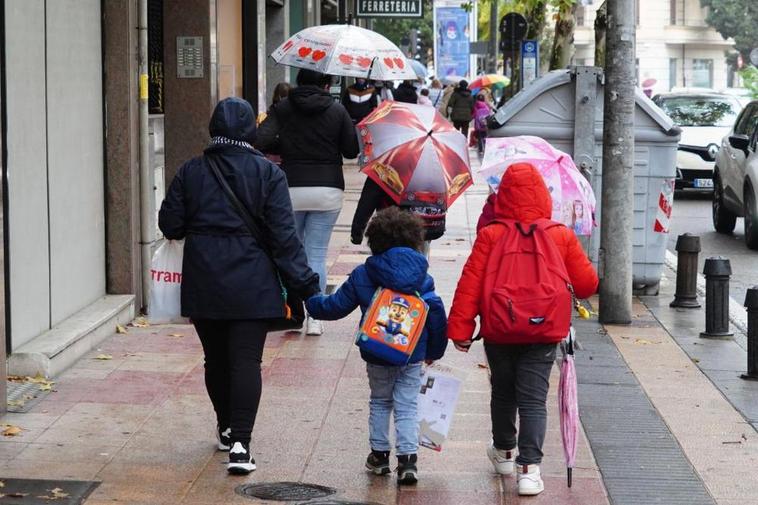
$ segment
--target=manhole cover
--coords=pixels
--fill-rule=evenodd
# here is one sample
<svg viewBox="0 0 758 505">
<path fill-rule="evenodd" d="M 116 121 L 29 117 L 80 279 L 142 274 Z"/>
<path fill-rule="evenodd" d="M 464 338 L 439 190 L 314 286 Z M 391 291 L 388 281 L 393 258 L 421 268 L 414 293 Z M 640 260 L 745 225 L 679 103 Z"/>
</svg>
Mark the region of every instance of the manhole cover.
<svg viewBox="0 0 758 505">
<path fill-rule="evenodd" d="M 242 496 L 264 500 L 285 501 L 297 501 L 310 500 L 327 497 L 336 493 L 336 490 L 327 487 L 311 484 L 287 482 L 278 482 L 276 483 L 269 483 L 247 484 L 239 486 L 235 489 L 236 493 Z"/>
<path fill-rule="evenodd" d="M 372 502 L 345 501 L 339 500 L 328 500 L 326 501 L 313 501 L 297 504 L 300 505 L 383 505 L 378 503 Z"/>
</svg>

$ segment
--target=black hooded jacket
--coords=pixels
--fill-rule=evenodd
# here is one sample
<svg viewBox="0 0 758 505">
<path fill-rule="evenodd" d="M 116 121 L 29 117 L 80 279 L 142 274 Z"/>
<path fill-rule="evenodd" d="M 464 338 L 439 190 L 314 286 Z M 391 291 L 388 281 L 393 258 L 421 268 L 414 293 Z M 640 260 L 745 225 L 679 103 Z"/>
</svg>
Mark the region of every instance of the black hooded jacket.
<svg viewBox="0 0 758 505">
<path fill-rule="evenodd" d="M 407 103 L 418 104 L 418 96 L 415 87 L 411 84 L 404 81 L 393 92 L 393 97 L 395 101 Z"/>
<path fill-rule="evenodd" d="M 296 234 L 295 224 L 285 175 L 277 166 L 252 149 L 230 144 L 216 144 L 206 149 L 203 156 L 191 159 L 182 166 L 171 184 L 159 214 L 159 225 L 166 238 L 173 240 L 185 239 L 182 287 L 182 315 L 194 319 L 264 319 L 284 316 L 283 298 L 272 262 L 253 238 L 223 192 L 208 166 L 209 157 L 216 160 L 224 177 L 251 214 L 260 216 L 266 225 L 264 230 L 278 269 L 291 288 L 306 297 L 319 292 L 318 276 L 309 268 L 303 247 Z M 255 116 L 249 103 L 238 98 L 228 98 L 218 103 L 210 122 L 211 136 L 250 142 L 255 138 Z"/>
<path fill-rule="evenodd" d="M 305 85 L 291 90 L 288 97 L 278 103 L 260 126 L 257 133 L 256 147 L 264 152 L 280 154 L 282 158 L 282 168 L 286 174 L 289 187 L 333 187 L 345 190 L 342 169 L 342 157 L 350 159 L 357 157 L 359 148 L 356 132 L 349 114 L 341 104 L 335 102 L 329 93 L 315 86 Z"/>
<path fill-rule="evenodd" d="M 471 92 L 468 88 L 463 88 L 457 87 L 453 93 L 448 103 L 448 108 L 451 109 L 450 114 L 450 119 L 454 122 L 470 122 L 473 118 L 473 113 L 475 100 Z"/>
</svg>

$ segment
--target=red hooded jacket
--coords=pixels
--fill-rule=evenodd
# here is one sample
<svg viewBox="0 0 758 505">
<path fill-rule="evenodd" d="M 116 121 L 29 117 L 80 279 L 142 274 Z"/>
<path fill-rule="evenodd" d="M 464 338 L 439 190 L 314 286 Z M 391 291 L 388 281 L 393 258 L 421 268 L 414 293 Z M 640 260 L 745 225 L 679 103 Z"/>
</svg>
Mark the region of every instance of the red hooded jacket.
<svg viewBox="0 0 758 505">
<path fill-rule="evenodd" d="M 488 257 L 493 247 L 503 235 L 505 227 L 496 223 L 488 224 L 486 218 L 479 221 L 479 232 L 458 284 L 448 319 L 448 337 L 455 341 L 464 341 L 472 339 L 476 326 L 475 318 L 480 314 L 483 282 Z M 552 200 L 541 175 L 531 164 L 519 163 L 510 166 L 503 177 L 495 200 L 493 219 L 509 219 L 528 224 L 540 218 L 550 219 L 552 214 Z M 548 235 L 553 239 L 563 259 L 576 295 L 580 299 L 589 297 L 597 291 L 598 283 L 597 275 L 573 231 L 564 226 L 555 226 L 547 230 Z M 489 213 L 487 206 L 492 204 L 490 198 L 482 214 Z"/>
</svg>

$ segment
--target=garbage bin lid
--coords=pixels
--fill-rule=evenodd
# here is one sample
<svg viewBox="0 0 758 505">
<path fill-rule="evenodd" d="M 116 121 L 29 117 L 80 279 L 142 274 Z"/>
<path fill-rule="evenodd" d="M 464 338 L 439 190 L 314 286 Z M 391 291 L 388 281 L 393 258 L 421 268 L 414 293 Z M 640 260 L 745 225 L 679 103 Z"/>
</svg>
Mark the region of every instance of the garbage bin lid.
<svg viewBox="0 0 758 505">
<path fill-rule="evenodd" d="M 494 118 L 498 125 L 504 125 L 541 95 L 553 89 L 566 84 L 570 82 L 577 66 L 571 68 L 555 70 L 547 73 L 522 90 L 497 111 Z M 649 98 L 643 92 L 640 88 L 635 87 L 635 102 L 661 129 L 666 135 L 675 136 L 680 135 L 680 130 L 668 116 Z M 603 97 L 598 97 L 601 104 Z"/>
</svg>

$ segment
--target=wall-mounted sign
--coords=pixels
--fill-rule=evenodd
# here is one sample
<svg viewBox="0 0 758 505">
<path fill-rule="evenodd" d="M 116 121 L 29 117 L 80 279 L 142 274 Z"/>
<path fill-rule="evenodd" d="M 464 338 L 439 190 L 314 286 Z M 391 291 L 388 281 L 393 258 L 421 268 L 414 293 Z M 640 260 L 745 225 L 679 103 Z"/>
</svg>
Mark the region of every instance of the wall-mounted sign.
<svg viewBox="0 0 758 505">
<path fill-rule="evenodd" d="M 423 18 L 423 0 L 356 0 L 356 16 L 360 18 L 381 18 L 385 17 L 396 18 Z"/>
</svg>

